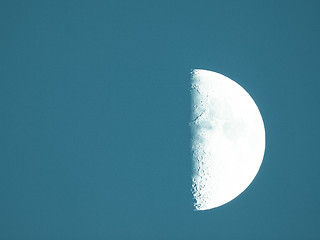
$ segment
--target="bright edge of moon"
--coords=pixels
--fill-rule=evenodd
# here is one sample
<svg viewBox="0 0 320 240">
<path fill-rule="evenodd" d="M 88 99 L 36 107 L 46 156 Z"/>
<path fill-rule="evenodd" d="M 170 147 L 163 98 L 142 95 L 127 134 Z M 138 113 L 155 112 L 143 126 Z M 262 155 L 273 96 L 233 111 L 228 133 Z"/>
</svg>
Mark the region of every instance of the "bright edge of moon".
<svg viewBox="0 0 320 240">
<path fill-rule="evenodd" d="M 192 71 L 191 78 L 191 120 L 190 124 L 191 130 L 191 149 L 193 162 L 192 177 L 192 191 L 195 210 L 205 210 L 217 207 L 227 203 L 235 198 L 239 195 L 248 187 L 255 177 L 261 165 L 263 159 L 265 148 L 265 130 L 262 118 L 258 108 L 253 100 L 247 92 L 238 84 L 225 76 L 215 72 L 197 69 Z"/>
</svg>

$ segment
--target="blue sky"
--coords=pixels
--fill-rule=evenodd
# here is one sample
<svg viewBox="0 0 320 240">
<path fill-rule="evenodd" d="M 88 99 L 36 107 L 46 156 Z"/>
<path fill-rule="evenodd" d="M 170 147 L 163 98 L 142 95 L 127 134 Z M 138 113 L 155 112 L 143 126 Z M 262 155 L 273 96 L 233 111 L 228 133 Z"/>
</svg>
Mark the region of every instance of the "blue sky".
<svg viewBox="0 0 320 240">
<path fill-rule="evenodd" d="M 2 1 L 0 9 L 1 42 L 0 49 L 0 239 L 25 239 L 185 239 L 315 239 L 320 233 L 317 222 L 320 213 L 318 140 L 320 116 L 319 111 L 319 40 L 319 3 L 315 1 L 26 1 Z M 267 144 L 264 161 L 256 178 L 246 191 L 227 205 L 209 211 L 195 212 L 192 207 L 191 182 L 190 135 L 188 123 L 190 118 L 190 71 L 194 68 L 208 69 L 228 76 L 247 90 L 258 105 L 265 123 Z"/>
</svg>

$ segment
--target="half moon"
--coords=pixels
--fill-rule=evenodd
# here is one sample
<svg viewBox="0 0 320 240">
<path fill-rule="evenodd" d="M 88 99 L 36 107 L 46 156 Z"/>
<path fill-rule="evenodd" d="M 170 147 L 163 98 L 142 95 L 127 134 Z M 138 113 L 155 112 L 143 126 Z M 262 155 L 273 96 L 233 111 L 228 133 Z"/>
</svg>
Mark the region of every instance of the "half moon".
<svg viewBox="0 0 320 240">
<path fill-rule="evenodd" d="M 192 72 L 191 95 L 192 108 L 191 113 L 191 128 L 192 142 L 191 147 L 193 162 L 192 185 L 192 191 L 194 199 L 194 206 L 196 210 L 206 210 L 220 206 L 234 199 L 248 187 L 255 177 L 261 165 L 265 149 L 265 131 L 262 117 L 257 106 L 251 97 L 242 87 L 232 80 L 218 73 L 210 71 L 197 69 Z"/>
</svg>

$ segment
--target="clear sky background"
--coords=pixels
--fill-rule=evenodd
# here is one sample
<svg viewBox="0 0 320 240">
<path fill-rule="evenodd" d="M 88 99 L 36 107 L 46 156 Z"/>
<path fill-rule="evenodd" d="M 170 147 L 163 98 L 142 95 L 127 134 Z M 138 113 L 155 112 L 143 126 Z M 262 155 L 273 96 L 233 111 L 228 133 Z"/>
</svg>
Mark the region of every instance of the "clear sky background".
<svg viewBox="0 0 320 240">
<path fill-rule="evenodd" d="M 319 222 L 320 207 L 319 146 L 320 68 L 319 64 L 320 20 L 318 1 L 76 1 L 0 1 L 0 240 L 71 240 L 134 239 L 143 240 L 246 239 L 317 239 L 320 233 Z M 194 67 L 220 72 L 236 81 L 249 92 L 259 107 L 265 123 L 267 141 L 264 161 L 256 178 L 246 191 L 230 203 L 212 210 L 201 212 L 193 211 L 191 188 L 190 134 L 188 123 L 190 119 L 190 72 Z"/>
</svg>

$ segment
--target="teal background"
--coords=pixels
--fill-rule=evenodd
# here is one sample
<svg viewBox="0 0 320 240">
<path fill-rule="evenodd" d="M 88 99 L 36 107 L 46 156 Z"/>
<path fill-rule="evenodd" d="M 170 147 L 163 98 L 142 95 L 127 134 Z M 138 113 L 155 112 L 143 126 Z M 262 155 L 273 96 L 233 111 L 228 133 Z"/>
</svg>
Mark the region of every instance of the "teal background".
<svg viewBox="0 0 320 240">
<path fill-rule="evenodd" d="M 317 239 L 319 235 L 320 194 L 319 159 L 319 96 L 320 10 L 318 1 L 64 1 L 0 1 L 0 240 L 103 239 L 219 239 Z M 196 212 L 192 209 L 189 118 L 190 114 L 189 84 L 190 72 L 192 68 L 202 68 L 222 73 L 242 85 L 255 100 L 264 118 L 267 140 L 264 162 L 256 178 L 246 191 L 227 205 L 208 211 Z"/>
</svg>

